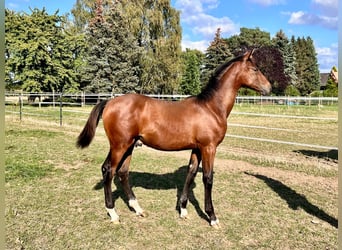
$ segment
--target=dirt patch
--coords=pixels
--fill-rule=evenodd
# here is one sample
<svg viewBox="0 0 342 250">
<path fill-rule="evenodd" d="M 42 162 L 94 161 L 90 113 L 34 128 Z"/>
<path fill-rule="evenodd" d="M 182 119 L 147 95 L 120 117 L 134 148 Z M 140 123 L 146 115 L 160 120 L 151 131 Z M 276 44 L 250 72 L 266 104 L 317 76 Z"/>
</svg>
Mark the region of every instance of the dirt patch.
<svg viewBox="0 0 342 250">
<path fill-rule="evenodd" d="M 245 161 L 222 159 L 215 157 L 215 163 L 214 170 L 218 172 L 224 171 L 228 171 L 233 173 L 244 172 L 266 176 L 286 183 L 290 185 L 299 185 L 318 186 L 329 192 L 336 192 L 338 188 L 338 177 L 325 177 L 315 176 L 300 172 L 283 170 L 273 167 L 268 167 L 256 166 Z M 141 150 L 154 155 L 170 155 L 184 159 L 186 164 L 189 160 L 191 151 L 166 152 L 155 150 L 145 146 L 142 147 L 135 150 Z M 316 165 L 317 159 L 305 159 L 305 157 L 298 157 L 295 159 L 290 159 L 290 156 L 281 157 L 265 155 L 262 155 L 248 151 L 249 155 L 253 154 L 258 157 L 265 157 L 271 160 L 284 162 L 286 160 L 308 164 L 312 164 L 312 160 Z M 337 163 L 332 165 L 330 161 L 325 163 L 323 159 L 319 159 L 321 163 L 320 167 L 324 166 L 327 168 L 337 168 Z M 243 151 L 238 149 L 236 152 Z"/>
</svg>

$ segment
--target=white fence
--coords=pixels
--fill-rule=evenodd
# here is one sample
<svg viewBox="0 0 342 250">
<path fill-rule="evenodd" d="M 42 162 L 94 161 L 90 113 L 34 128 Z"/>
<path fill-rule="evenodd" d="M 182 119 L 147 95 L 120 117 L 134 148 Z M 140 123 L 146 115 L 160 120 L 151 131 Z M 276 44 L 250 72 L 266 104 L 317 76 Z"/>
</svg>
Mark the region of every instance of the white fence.
<svg viewBox="0 0 342 250">
<path fill-rule="evenodd" d="M 5 103 L 10 106 L 13 105 L 17 107 L 16 111 L 12 111 L 6 108 L 6 113 L 18 114 L 21 120 L 23 116 L 44 116 L 44 114 L 28 113 L 23 111 L 23 107 L 24 105 L 44 107 L 45 106 L 55 107 L 59 109 L 59 122 L 62 127 L 63 123 L 63 114 L 81 112 L 76 110 L 69 110 L 63 107 L 92 105 L 103 99 L 115 98 L 115 96 L 121 95 L 105 94 L 86 94 L 82 93 L 74 94 L 46 93 L 9 93 L 5 93 Z M 334 97 L 293 97 L 251 96 L 240 96 L 236 98 L 236 103 L 239 104 L 245 103 L 259 105 L 302 105 L 317 106 L 317 108 L 326 105 L 338 105 L 338 98 Z M 226 136 L 236 138 L 261 141 L 266 142 L 302 146 L 312 148 L 328 150 L 338 150 L 338 147 L 310 144 L 306 144 L 298 142 L 284 141 L 272 139 L 249 137 L 238 135 L 227 134 Z M 234 112 L 233 110 L 232 114 L 255 116 L 272 117 L 288 119 L 301 119 L 324 120 L 330 122 L 337 122 L 337 117 L 315 117 L 266 114 L 239 112 Z M 189 97 L 182 95 L 148 95 L 151 97 L 166 100 L 177 101 Z M 243 124 L 234 124 L 230 123 L 230 126 L 250 127 L 252 129 L 279 130 L 279 128 L 275 128 L 256 126 L 251 126 Z M 292 131 L 285 128 L 282 130 L 288 130 L 289 133 L 299 131 Z"/>
<path fill-rule="evenodd" d="M 315 105 L 337 105 L 338 101 L 338 97 L 304 97 L 300 96 L 296 97 L 290 96 L 238 96 L 236 100 L 236 104 L 237 103 L 268 104 L 279 105 L 290 105 L 288 106 L 297 105 L 310 105 L 308 106 Z"/>
<path fill-rule="evenodd" d="M 99 101 L 99 100 L 113 98 L 122 94 L 103 93 L 91 94 L 82 92 L 73 94 L 51 93 L 29 93 L 7 92 L 5 94 L 5 104 L 18 104 L 21 102 L 25 104 L 36 105 L 42 106 L 43 105 L 58 105 L 62 102 L 64 106 L 67 105 L 83 106 L 89 104 L 93 104 Z M 262 104 L 279 105 L 315 105 L 319 106 L 326 105 L 338 105 L 338 97 L 301 97 L 279 96 L 238 96 L 236 99 L 236 103 Z M 148 96 L 159 99 L 176 101 L 189 97 L 186 95 L 157 95 L 146 95 Z"/>
</svg>

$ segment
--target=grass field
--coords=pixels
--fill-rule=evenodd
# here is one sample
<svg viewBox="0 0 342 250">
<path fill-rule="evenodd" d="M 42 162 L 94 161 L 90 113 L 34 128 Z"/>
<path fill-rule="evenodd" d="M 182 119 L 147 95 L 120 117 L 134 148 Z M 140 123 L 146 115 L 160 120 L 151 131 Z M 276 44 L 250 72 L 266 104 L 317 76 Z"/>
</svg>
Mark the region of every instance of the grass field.
<svg viewBox="0 0 342 250">
<path fill-rule="evenodd" d="M 5 213 L 7 249 L 196 249 L 337 249 L 337 151 L 319 150 L 302 147 L 228 138 L 219 146 L 215 163 L 213 202 L 222 227 L 218 230 L 211 229 L 204 212 L 203 195 L 204 191 L 200 172 L 196 178 L 188 207 L 190 219 L 181 220 L 176 209 L 177 203 L 184 182 L 189 152 L 161 152 L 144 147 L 135 149 L 131 166 L 131 184 L 142 206 L 149 215 L 144 218 L 137 217 L 128 207 L 120 185 L 113 192 L 116 208 L 121 220 L 120 226 L 112 224 L 105 212 L 100 167 L 108 151 L 108 144 L 100 123 L 93 144 L 85 150 L 76 149 L 75 140 L 85 122 L 90 107 L 76 109 L 87 113 L 64 113 L 64 126 L 59 128 L 58 109 L 46 108 L 39 110 L 54 118 L 27 116 L 20 122 L 17 115 L 6 114 L 5 171 L 6 209 Z M 227 132 L 236 134 L 296 141 L 320 145 L 337 146 L 337 122 L 301 119 L 283 120 L 231 114 L 228 123 L 285 128 L 298 132 L 255 130 L 231 126 Z M 298 107 L 236 106 L 233 111 L 328 117 L 337 117 L 337 107 L 316 108 Z M 36 112 L 28 107 L 26 111 Z M 15 108 L 6 106 L 6 110 Z"/>
</svg>

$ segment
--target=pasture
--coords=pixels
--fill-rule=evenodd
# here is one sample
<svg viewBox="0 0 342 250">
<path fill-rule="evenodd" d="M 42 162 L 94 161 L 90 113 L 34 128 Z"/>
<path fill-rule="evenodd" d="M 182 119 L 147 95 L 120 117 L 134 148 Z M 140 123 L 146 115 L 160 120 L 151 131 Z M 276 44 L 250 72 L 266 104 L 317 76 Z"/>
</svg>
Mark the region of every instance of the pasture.
<svg viewBox="0 0 342 250">
<path fill-rule="evenodd" d="M 190 219 L 180 220 L 177 208 L 177 202 L 183 186 L 190 152 L 162 152 L 143 147 L 135 149 L 131 165 L 131 184 L 140 204 L 148 214 L 146 218 L 137 217 L 129 208 L 122 189 L 116 180 L 118 187 L 113 193 L 116 208 L 121 220 L 120 226 L 112 224 L 105 210 L 100 167 L 108 152 L 108 143 L 100 123 L 93 143 L 86 149 L 80 150 L 75 147 L 76 139 L 92 107 L 68 108 L 63 116 L 63 127 L 59 126 L 58 108 L 25 107 L 25 112 L 39 115 L 25 115 L 20 123 L 18 115 L 6 111 L 16 111 L 16 106 L 6 106 L 5 140 L 6 244 L 8 249 L 206 249 L 337 249 L 337 151 L 227 137 L 218 148 L 214 170 L 213 202 L 222 227 L 218 230 L 212 229 L 204 212 L 202 173 L 198 173 L 191 194 L 188 208 Z M 302 117 L 337 117 L 337 106 L 316 107 L 310 106 L 236 105 L 228 121 L 228 134 L 266 138 L 337 147 L 337 121 L 306 119 Z M 302 118 L 261 117 L 242 113 L 263 113 L 279 115 L 294 115 Z M 273 128 L 262 130 L 263 126 Z"/>
</svg>

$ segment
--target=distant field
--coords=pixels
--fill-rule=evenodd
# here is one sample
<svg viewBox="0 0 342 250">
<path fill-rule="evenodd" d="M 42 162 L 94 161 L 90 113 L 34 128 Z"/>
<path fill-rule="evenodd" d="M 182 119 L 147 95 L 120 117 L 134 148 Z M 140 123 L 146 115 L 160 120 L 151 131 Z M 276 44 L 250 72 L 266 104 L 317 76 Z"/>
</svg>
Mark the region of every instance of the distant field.
<svg viewBox="0 0 342 250">
<path fill-rule="evenodd" d="M 326 150 L 240 139 L 227 137 L 219 147 L 215 163 L 213 201 L 222 229 L 216 230 L 211 229 L 204 212 L 201 172 L 197 176 L 188 207 L 190 220 L 181 220 L 176 210 L 177 200 L 184 182 L 189 152 L 166 153 L 153 150 L 144 146 L 135 150 L 131 167 L 131 183 L 141 205 L 149 213 L 147 218 L 138 218 L 128 207 L 120 185 L 113 192 L 116 208 L 121 220 L 120 226 L 111 224 L 105 212 L 100 167 L 108 151 L 108 144 L 100 123 L 93 143 L 88 149 L 80 150 L 75 148 L 75 141 L 92 107 L 64 109 L 71 111 L 63 113 L 63 126 L 59 127 L 59 108 L 40 108 L 27 106 L 21 122 L 18 115 L 7 111 L 16 111 L 16 107 L 7 105 L 5 147 L 6 209 L 5 213 L 7 249 L 181 249 L 337 249 L 337 150 Z M 269 138 L 337 147 L 337 121 L 323 120 L 267 118 L 232 113 L 228 121 L 229 126 L 228 133 L 255 137 Z M 337 107 L 299 107 L 248 105 L 235 105 L 234 112 L 292 115 L 311 117 L 337 117 Z M 290 131 L 245 128 L 235 124 L 286 129 Z"/>
</svg>

